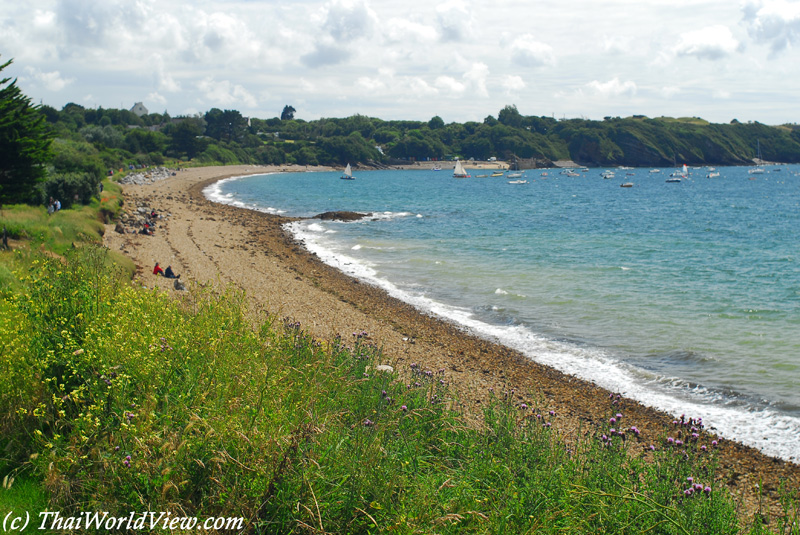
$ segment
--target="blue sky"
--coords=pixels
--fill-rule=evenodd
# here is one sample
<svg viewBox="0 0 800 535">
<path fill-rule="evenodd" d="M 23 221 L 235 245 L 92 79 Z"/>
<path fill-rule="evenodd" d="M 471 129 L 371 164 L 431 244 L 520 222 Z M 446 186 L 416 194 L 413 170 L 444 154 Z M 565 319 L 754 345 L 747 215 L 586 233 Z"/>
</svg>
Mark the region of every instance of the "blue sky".
<svg viewBox="0 0 800 535">
<path fill-rule="evenodd" d="M 437 114 L 447 122 L 481 121 L 511 103 L 524 115 L 601 119 L 605 116 L 698 116 L 713 122 L 758 121 L 768 124 L 800 123 L 800 50 L 800 0 L 637 0 L 496 0 L 492 1 L 438 0 L 294 0 L 290 2 L 266 0 L 38 0 L 32 1 L 0 0 L 0 61 L 15 60 L 2 74 L 18 78 L 18 84 L 32 100 L 59 108 L 70 101 L 87 107 L 128 108 L 140 100 L 152 111 L 181 115 L 202 113 L 213 107 L 238 110 L 245 115 L 263 118 L 279 116 L 285 104 L 295 106 L 297 118 L 343 117 L 358 114 L 387 119 L 427 120 Z"/>
</svg>

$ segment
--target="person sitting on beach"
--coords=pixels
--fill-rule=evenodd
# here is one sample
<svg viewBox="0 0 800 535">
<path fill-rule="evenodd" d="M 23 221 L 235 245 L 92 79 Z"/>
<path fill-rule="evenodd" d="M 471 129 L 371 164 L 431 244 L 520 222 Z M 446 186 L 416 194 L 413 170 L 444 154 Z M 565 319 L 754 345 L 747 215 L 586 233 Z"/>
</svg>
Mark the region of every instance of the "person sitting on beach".
<svg viewBox="0 0 800 535">
<path fill-rule="evenodd" d="M 168 266 L 164 272 L 164 276 L 167 278 L 172 278 L 176 279 L 180 278 L 180 275 L 176 275 L 172 269 L 170 264 L 170 266 Z"/>
<path fill-rule="evenodd" d="M 152 219 L 156 219 L 158 217 L 156 212 L 153 208 L 153 210 L 151 210 L 150 217 Z"/>
<path fill-rule="evenodd" d="M 153 235 L 153 231 L 151 229 L 149 224 L 148 223 L 144 223 L 142 228 L 140 232 L 142 234 L 149 235 Z"/>
<path fill-rule="evenodd" d="M 165 274 L 163 270 L 160 266 L 158 262 L 156 262 L 153 270 L 153 274 L 156 275 L 160 275 L 165 276 Z"/>
</svg>

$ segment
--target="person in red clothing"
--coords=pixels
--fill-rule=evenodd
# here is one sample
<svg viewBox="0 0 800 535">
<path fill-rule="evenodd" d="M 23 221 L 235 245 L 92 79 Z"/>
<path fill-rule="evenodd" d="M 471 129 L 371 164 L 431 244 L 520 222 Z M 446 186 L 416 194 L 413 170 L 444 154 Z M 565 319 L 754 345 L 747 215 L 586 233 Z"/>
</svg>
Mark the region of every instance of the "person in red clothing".
<svg viewBox="0 0 800 535">
<path fill-rule="evenodd" d="M 153 274 L 156 275 L 164 275 L 164 272 L 162 268 L 160 267 L 158 262 L 156 262 L 153 270 Z"/>
</svg>

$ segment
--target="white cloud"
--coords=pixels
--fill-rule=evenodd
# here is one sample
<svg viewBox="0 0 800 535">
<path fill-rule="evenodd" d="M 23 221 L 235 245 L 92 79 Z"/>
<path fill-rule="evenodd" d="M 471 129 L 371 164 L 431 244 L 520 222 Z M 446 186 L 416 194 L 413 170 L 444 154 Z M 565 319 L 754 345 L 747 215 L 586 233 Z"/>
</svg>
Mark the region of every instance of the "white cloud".
<svg viewBox="0 0 800 535">
<path fill-rule="evenodd" d="M 674 86 L 665 86 L 660 89 L 659 92 L 663 97 L 668 99 L 673 97 L 681 93 L 681 88 Z"/>
<path fill-rule="evenodd" d="M 356 43 L 370 38 L 378 21 L 377 17 L 365 0 L 334 0 L 327 4 L 316 14 L 315 19 L 320 20 L 318 31 L 315 38 L 312 51 L 302 55 L 300 59 L 306 67 L 315 68 L 344 63 L 354 56 L 358 47 Z"/>
<path fill-rule="evenodd" d="M 471 89 L 478 95 L 482 97 L 486 97 L 489 95 L 487 87 L 487 80 L 489 76 L 489 69 L 487 65 L 483 63 L 474 63 L 464 75 L 463 77 Z"/>
<path fill-rule="evenodd" d="M 466 85 L 463 83 L 449 76 L 441 76 L 436 79 L 435 86 L 443 90 L 448 93 L 458 95 L 463 94 L 466 90 Z"/>
<path fill-rule="evenodd" d="M 522 90 L 526 88 L 526 85 L 524 81 L 520 76 L 514 75 L 506 75 L 501 78 L 501 85 L 505 90 L 507 95 L 508 94 L 514 93 Z"/>
<path fill-rule="evenodd" d="M 251 94 L 241 85 L 234 84 L 227 80 L 218 82 L 211 78 L 205 78 L 199 83 L 198 87 L 205 97 L 212 105 L 228 107 L 236 105 L 243 105 L 247 107 L 253 108 L 257 106 L 257 99 Z"/>
<path fill-rule="evenodd" d="M 631 81 L 620 82 L 619 78 L 616 77 L 606 82 L 601 82 L 596 80 L 586 84 L 587 88 L 596 95 L 606 98 L 625 96 L 631 96 L 635 95 L 637 91 L 637 87 L 635 83 Z"/>
<path fill-rule="evenodd" d="M 544 43 L 537 41 L 531 34 L 525 34 L 514 39 L 510 46 L 511 51 L 512 61 L 516 64 L 523 67 L 539 67 L 555 65 L 556 61 L 552 47 Z"/>
<path fill-rule="evenodd" d="M 384 30 L 385 37 L 389 42 L 396 43 L 412 43 L 416 45 L 434 42 L 437 38 L 437 30 L 431 26 L 421 23 L 399 18 L 394 18 L 388 21 Z"/>
<path fill-rule="evenodd" d="M 691 31 L 681 34 L 674 53 L 679 56 L 694 56 L 699 59 L 718 60 L 726 58 L 742 48 L 740 43 L 736 40 L 728 27 L 721 25 L 707 26 L 700 30 Z"/>
<path fill-rule="evenodd" d="M 150 59 L 149 63 L 154 71 L 156 79 L 156 84 L 159 90 L 175 93 L 180 91 L 181 89 L 180 83 L 175 80 L 172 75 L 165 66 L 164 58 L 159 54 L 153 54 Z"/>
<path fill-rule="evenodd" d="M 146 101 L 160 105 L 166 105 L 168 100 L 157 92 L 153 92 L 148 95 Z"/>
<path fill-rule="evenodd" d="M 436 7 L 436 17 L 437 23 L 440 33 L 440 38 L 442 42 L 465 42 L 473 33 L 471 11 L 463 1 L 457 0 L 450 0 L 441 4 Z"/>
<path fill-rule="evenodd" d="M 43 72 L 36 68 L 32 67 L 25 67 L 24 71 L 27 77 L 32 79 L 49 91 L 57 92 L 62 90 L 67 86 L 76 80 L 73 78 L 64 78 L 59 71 Z"/>
<path fill-rule="evenodd" d="M 409 77 L 404 85 L 407 87 L 409 92 L 414 96 L 419 98 L 426 97 L 430 97 L 438 94 L 438 90 L 428 84 L 425 80 L 420 77 Z"/>
<path fill-rule="evenodd" d="M 321 29 L 339 42 L 347 42 L 370 37 L 378 19 L 375 13 L 364 0 L 334 0 L 326 6 L 327 13 Z"/>
<path fill-rule="evenodd" d="M 800 39 L 800 2 L 783 0 L 748 0 L 742 4 L 743 18 L 749 33 L 757 43 L 768 45 L 774 55 L 790 47 Z"/>
<path fill-rule="evenodd" d="M 356 85 L 369 93 L 373 93 L 379 91 L 385 91 L 387 87 L 384 81 L 380 78 L 359 77 L 356 82 Z"/>
<path fill-rule="evenodd" d="M 312 68 L 321 67 L 343 63 L 351 58 L 352 53 L 348 48 L 337 45 L 330 41 L 325 42 L 320 42 L 316 43 L 313 51 L 300 57 L 303 64 Z"/>
</svg>

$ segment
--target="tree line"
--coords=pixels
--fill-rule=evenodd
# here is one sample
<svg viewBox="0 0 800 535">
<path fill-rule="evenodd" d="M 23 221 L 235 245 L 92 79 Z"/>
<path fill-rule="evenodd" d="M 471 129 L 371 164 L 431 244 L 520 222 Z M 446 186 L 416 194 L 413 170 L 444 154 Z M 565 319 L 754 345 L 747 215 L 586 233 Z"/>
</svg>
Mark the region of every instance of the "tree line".
<svg viewBox="0 0 800 535">
<path fill-rule="evenodd" d="M 292 106 L 286 105 L 279 116 L 267 119 L 244 117 L 239 111 L 214 108 L 201 115 L 172 117 L 166 112 L 139 115 L 124 109 L 87 108 L 71 102 L 59 110 L 47 105 L 34 106 L 11 79 L 0 79 L 0 202 L 41 202 L 49 196 L 86 203 L 109 170 L 179 161 L 206 164 L 285 164 L 343 166 L 347 163 L 377 166 L 409 161 L 462 159 L 524 161 L 529 165 L 548 166 L 558 160 L 571 160 L 583 166 L 606 166 L 739 165 L 751 163 L 760 145 L 764 161 L 800 163 L 800 125 L 770 126 L 756 123 L 713 124 L 698 118 L 607 117 L 600 121 L 522 115 L 514 104 L 506 106 L 495 116 L 488 115 L 482 122 L 446 123 L 438 115 L 427 121 L 403 120 L 388 121 L 359 114 L 344 118 L 298 119 Z"/>
</svg>

